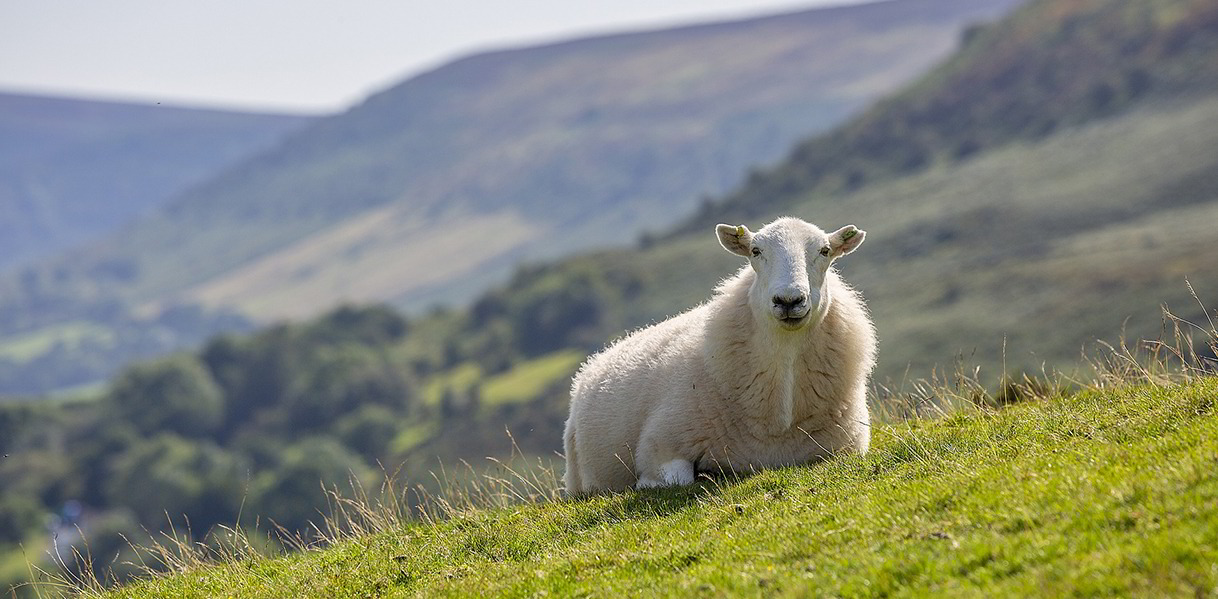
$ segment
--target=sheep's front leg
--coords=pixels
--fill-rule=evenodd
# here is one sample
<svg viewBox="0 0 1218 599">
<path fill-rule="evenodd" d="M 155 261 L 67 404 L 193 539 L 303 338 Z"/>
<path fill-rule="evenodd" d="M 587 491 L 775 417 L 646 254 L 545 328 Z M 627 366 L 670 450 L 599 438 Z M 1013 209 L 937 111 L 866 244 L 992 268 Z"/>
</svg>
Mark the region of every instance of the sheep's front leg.
<svg viewBox="0 0 1218 599">
<path fill-rule="evenodd" d="M 636 488 L 640 489 L 691 484 L 695 479 L 693 463 L 684 457 L 689 454 L 679 434 L 674 433 L 681 428 L 674 424 L 671 419 L 664 417 L 672 411 L 661 411 L 648 421 L 640 437 L 637 447 L 635 466 L 637 478 Z"/>
<path fill-rule="evenodd" d="M 642 471 L 635 488 L 641 489 L 666 486 L 687 485 L 695 481 L 693 464 L 688 460 L 678 458 L 669 461 L 661 465 L 652 472 Z"/>
</svg>

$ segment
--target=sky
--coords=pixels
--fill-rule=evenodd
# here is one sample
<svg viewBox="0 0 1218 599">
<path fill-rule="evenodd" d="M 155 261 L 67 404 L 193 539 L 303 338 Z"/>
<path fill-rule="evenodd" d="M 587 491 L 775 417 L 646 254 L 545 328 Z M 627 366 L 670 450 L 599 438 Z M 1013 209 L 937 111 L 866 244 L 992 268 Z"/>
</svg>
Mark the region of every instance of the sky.
<svg viewBox="0 0 1218 599">
<path fill-rule="evenodd" d="M 7 0 L 0 0 L 0 91 L 21 92 L 249 110 L 315 113 L 336 112 L 379 90 L 455 58 L 484 50 L 527 45 L 596 34 L 736 18 L 821 6 L 857 3 L 861 0 L 417 0 Z"/>
</svg>

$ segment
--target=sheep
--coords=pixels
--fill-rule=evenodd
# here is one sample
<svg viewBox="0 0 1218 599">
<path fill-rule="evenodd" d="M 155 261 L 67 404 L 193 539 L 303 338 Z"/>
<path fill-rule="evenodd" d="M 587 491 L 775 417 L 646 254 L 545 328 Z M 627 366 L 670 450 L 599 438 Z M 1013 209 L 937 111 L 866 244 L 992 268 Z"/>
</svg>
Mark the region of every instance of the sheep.
<svg viewBox="0 0 1218 599">
<path fill-rule="evenodd" d="M 716 231 L 722 247 L 749 260 L 736 274 L 720 282 L 710 300 L 674 317 L 632 333 L 586 361 L 573 378 L 569 417 L 564 431 L 565 490 L 568 495 L 690 484 L 698 472 L 747 472 L 820 460 L 841 452 L 866 453 L 871 436 L 865 388 L 876 358 L 876 333 L 860 294 L 847 285 L 832 266 L 835 260 L 857 249 L 866 233 L 851 224 L 829 233 L 798 218 L 782 217 L 753 232 L 743 225 L 717 225 Z"/>
</svg>

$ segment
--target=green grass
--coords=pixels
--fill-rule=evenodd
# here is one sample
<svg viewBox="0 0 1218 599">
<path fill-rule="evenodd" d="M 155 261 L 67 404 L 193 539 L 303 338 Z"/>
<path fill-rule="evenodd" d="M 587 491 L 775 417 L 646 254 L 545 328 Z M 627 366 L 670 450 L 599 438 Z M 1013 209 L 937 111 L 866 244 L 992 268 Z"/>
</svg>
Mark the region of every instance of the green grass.
<svg viewBox="0 0 1218 599">
<path fill-rule="evenodd" d="M 20 362 L 28 361 L 51 350 L 57 344 L 74 347 L 85 341 L 89 341 L 107 345 L 114 340 L 114 332 L 107 328 L 94 323 L 83 321 L 75 321 L 46 327 L 35 331 L 0 339 L 0 359 L 8 359 Z"/>
<path fill-rule="evenodd" d="M 6 588 L 10 584 L 15 584 L 29 579 L 30 567 L 30 558 L 38 555 L 44 550 L 43 543 L 44 534 L 28 538 L 23 545 L 0 545 L 0 588 Z"/>
<path fill-rule="evenodd" d="M 438 405 L 446 389 L 461 394 L 466 393 L 481 380 L 482 370 L 476 363 L 468 362 L 458 365 L 447 371 L 431 378 L 424 387 L 423 394 L 424 401 L 429 405 Z"/>
<path fill-rule="evenodd" d="M 585 357 L 585 353 L 575 350 L 565 350 L 552 353 L 518 364 L 509 370 L 486 380 L 482 388 L 482 400 L 488 405 L 525 402 L 541 395 L 544 390 L 562 379 L 568 379 Z"/>
<path fill-rule="evenodd" d="M 400 455 L 408 452 L 424 443 L 434 435 L 438 427 L 434 422 L 428 421 L 409 426 L 399 432 L 394 438 L 390 446 L 393 453 Z"/>
<path fill-rule="evenodd" d="M 477 364 L 468 361 L 430 378 L 424 386 L 422 395 L 426 405 L 439 405 L 445 390 L 461 395 L 468 395 L 477 386 L 481 401 L 490 406 L 512 403 L 526 402 L 535 398 L 560 379 L 570 376 L 585 357 L 585 353 L 575 350 L 562 350 L 519 363 L 503 373 L 487 377 Z"/>
<path fill-rule="evenodd" d="M 706 481 L 684 488 L 620 494 L 460 513 L 440 522 L 385 525 L 379 533 L 351 537 L 333 547 L 272 558 L 234 560 L 121 588 L 105 597 L 399 597 L 443 595 L 662 596 L 1212 596 L 1218 590 L 1218 381 L 1212 377 L 1174 386 L 1133 385 L 1023 403 L 1000 410 L 963 410 L 938 420 L 876 426 L 870 454 L 770 472 L 734 481 Z"/>
</svg>

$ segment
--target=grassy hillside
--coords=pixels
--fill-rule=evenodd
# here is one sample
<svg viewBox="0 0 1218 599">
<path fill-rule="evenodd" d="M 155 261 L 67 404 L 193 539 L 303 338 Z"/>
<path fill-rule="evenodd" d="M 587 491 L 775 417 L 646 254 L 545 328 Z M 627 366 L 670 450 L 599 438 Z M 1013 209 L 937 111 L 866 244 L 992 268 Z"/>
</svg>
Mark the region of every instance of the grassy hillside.
<svg viewBox="0 0 1218 599">
<path fill-rule="evenodd" d="M 255 555 L 216 566 L 191 565 L 188 571 L 91 597 L 400 597 L 444 594 L 553 595 L 902 596 L 1204 596 L 1218 587 L 1218 420 L 1215 416 L 1218 380 L 1204 378 L 1176 386 L 1133 385 L 1052 397 L 1001 409 L 961 411 L 936 421 L 918 420 L 875 427 L 873 449 L 864 457 L 847 457 L 812 466 L 767 472 L 739 480 L 710 480 L 687 487 L 465 512 L 438 523 L 402 522 L 376 507 L 370 515 L 390 517 L 373 534 L 350 537 L 331 548 L 266 559 Z"/>
<path fill-rule="evenodd" d="M 786 209 L 812 195 L 829 203 L 867 183 L 925 170 L 940 164 L 964 161 L 982 151 L 1014 142 L 1041 139 L 1080 124 L 1117 115 L 1133 106 L 1198 93 L 1213 93 L 1218 85 L 1218 7 L 1206 0 L 1071 0 L 1059 2 L 1029 2 L 997 25 L 971 28 L 960 51 L 925 77 L 831 133 L 806 140 L 776 167 L 756 174 L 744 186 L 704 210 L 684 227 L 714 225 L 716 219 L 754 217 Z"/>
<path fill-rule="evenodd" d="M 141 303 L 177 299 L 239 309 L 262 319 L 315 314 L 341 301 L 389 301 L 416 307 L 470 296 L 506 275 L 518 260 L 548 258 L 597 244 L 631 242 L 645 226 L 657 231 L 692 211 L 700 195 L 724 193 L 747 167 L 777 159 L 798 139 L 829 127 L 924 70 L 951 50 L 963 25 L 999 14 L 1015 0 L 917 0 L 909 2 L 808 11 L 791 15 L 580 40 L 466 57 L 381 92 L 343 115 L 326 120 L 289 144 L 204 185 L 169 209 L 101 250 L 102 259 L 132 263 L 140 273 L 122 293 Z M 429 255 L 454 264 L 439 270 L 412 256 Z"/>
<path fill-rule="evenodd" d="M 144 215 L 221 170 L 270 148 L 284 136 L 314 119 L 301 116 L 241 113 L 0 93 L 0 272 L 55 255 L 75 245 L 110 234 L 137 217 Z"/>
</svg>

